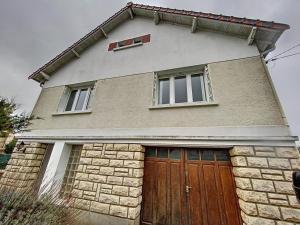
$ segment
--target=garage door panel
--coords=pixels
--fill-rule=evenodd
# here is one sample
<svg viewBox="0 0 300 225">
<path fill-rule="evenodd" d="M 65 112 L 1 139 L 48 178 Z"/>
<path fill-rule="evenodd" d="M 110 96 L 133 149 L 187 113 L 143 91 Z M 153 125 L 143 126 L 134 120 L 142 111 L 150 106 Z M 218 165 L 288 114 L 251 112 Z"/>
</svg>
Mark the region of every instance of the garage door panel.
<svg viewBox="0 0 300 225">
<path fill-rule="evenodd" d="M 203 165 L 203 178 L 205 189 L 205 196 L 207 208 L 208 218 L 209 225 L 221 225 L 221 218 L 220 213 L 221 215 L 219 200 L 220 196 L 217 187 L 217 183 L 215 175 L 215 166 L 213 165 Z"/>
<path fill-rule="evenodd" d="M 239 209 L 235 192 L 235 188 L 228 151 L 221 152 L 215 149 L 195 149 L 163 148 L 152 148 L 148 158 L 146 149 L 144 180 L 141 224 L 146 225 L 240 225 Z"/>
<path fill-rule="evenodd" d="M 170 184 L 169 188 L 170 192 L 170 224 L 179 225 L 183 224 L 183 216 L 184 206 L 183 197 L 184 199 L 183 192 L 183 179 L 182 174 L 183 176 L 183 171 L 182 164 L 177 162 L 171 162 L 170 165 Z"/>
<path fill-rule="evenodd" d="M 203 186 L 200 181 L 202 177 L 201 171 L 198 164 L 187 164 L 188 169 L 189 181 L 189 187 L 190 185 L 189 194 L 190 215 L 191 219 L 191 225 L 201 225 L 205 224 L 206 219 L 206 215 L 204 215 L 206 210 L 205 209 L 205 202 L 203 198 L 203 194 L 202 193 L 204 189 L 200 186 Z"/>
<path fill-rule="evenodd" d="M 148 222 L 144 224 L 152 224 L 153 214 L 153 198 L 155 197 L 154 194 L 155 181 L 154 177 L 152 173 L 155 173 L 156 169 L 156 163 L 151 161 L 146 161 L 145 163 L 144 178 L 144 182 L 143 180 L 144 185 L 143 194 L 143 208 L 145 208 L 148 210 L 143 210 L 142 213 L 142 217 L 144 222 Z"/>
<path fill-rule="evenodd" d="M 233 179 L 229 179 L 232 177 L 232 171 L 230 166 L 228 165 L 220 165 L 219 168 L 220 177 L 224 202 L 224 206 L 226 210 L 223 211 L 226 213 L 227 223 L 229 225 L 233 224 L 233 225 L 237 224 L 238 225 L 240 220 L 239 213 L 239 207 L 237 203 L 237 201 L 233 201 L 231 200 L 236 198 L 235 193 L 235 185 Z"/>
<path fill-rule="evenodd" d="M 155 196 L 156 196 L 154 204 L 155 211 L 156 213 L 154 224 L 163 225 L 167 224 L 167 208 L 168 204 L 167 202 L 167 198 L 168 192 L 167 194 L 168 187 L 167 183 L 168 179 L 167 172 L 167 163 L 165 162 L 157 162 L 155 170 L 157 170 L 157 189 L 156 187 L 154 191 L 156 191 Z"/>
</svg>

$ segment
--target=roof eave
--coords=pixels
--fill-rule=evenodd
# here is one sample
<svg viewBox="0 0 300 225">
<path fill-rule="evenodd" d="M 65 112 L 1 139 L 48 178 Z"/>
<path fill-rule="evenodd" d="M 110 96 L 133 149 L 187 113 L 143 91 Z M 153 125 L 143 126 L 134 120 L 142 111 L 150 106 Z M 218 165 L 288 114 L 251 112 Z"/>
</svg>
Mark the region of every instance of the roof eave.
<svg viewBox="0 0 300 225">
<path fill-rule="evenodd" d="M 230 24 L 233 30 L 237 28 L 243 28 L 242 36 L 245 36 L 246 34 L 251 32 L 252 27 L 258 27 L 259 31 L 258 36 L 264 34 L 264 32 L 270 36 L 270 40 L 261 40 L 266 42 L 259 50 L 261 52 L 274 45 L 282 33 L 286 30 L 290 28 L 290 26 L 286 24 L 270 22 L 265 21 L 234 17 L 230 16 L 218 15 L 207 13 L 189 11 L 172 9 L 159 7 L 136 4 L 130 2 L 124 7 L 104 22 L 68 48 L 30 75 L 27 79 L 32 79 L 38 82 L 44 82 L 45 80 L 41 74 L 43 72 L 50 75 L 77 56 L 74 51 L 79 54 L 99 40 L 106 37 L 107 33 L 123 22 L 131 17 L 133 13 L 137 15 L 154 17 L 153 12 L 160 13 L 162 17 L 168 18 L 181 16 L 183 18 L 188 18 L 188 20 L 192 20 L 195 18 L 202 23 L 201 26 L 205 27 L 205 22 L 209 30 L 211 24 L 217 24 L 219 29 L 222 24 L 226 25 Z M 189 21 L 184 23 L 190 24 L 193 23 Z M 127 10 L 130 9 L 130 12 Z"/>
</svg>

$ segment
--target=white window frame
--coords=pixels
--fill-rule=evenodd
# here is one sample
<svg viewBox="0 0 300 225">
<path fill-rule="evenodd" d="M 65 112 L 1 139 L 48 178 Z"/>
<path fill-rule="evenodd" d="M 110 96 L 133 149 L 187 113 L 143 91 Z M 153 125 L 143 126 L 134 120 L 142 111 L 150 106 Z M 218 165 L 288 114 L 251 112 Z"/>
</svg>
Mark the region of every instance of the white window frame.
<svg viewBox="0 0 300 225">
<path fill-rule="evenodd" d="M 155 105 L 163 106 L 164 105 L 171 105 L 184 104 L 199 103 L 203 103 L 210 102 L 209 84 L 208 79 L 208 74 L 202 71 L 193 71 L 195 72 L 181 73 L 176 73 L 171 75 L 167 75 L 157 76 L 157 80 L 156 84 L 157 86 L 156 90 L 157 94 L 155 95 L 156 97 Z M 181 77 L 183 76 L 187 77 L 186 78 L 187 92 L 187 102 L 179 103 L 175 103 L 175 78 L 177 77 Z M 200 75 L 200 79 L 202 80 L 201 85 L 202 95 L 204 99 L 203 101 L 193 101 L 192 87 L 192 83 L 191 79 L 192 75 Z M 167 79 L 165 78 L 169 78 L 170 85 L 169 92 L 170 90 L 169 97 L 170 95 L 169 104 L 161 104 L 159 103 L 160 93 L 160 85 L 159 83 L 161 79 Z"/>
<path fill-rule="evenodd" d="M 91 91 L 92 93 L 93 88 L 89 86 L 83 86 L 85 87 L 71 88 L 68 94 L 64 108 L 64 112 L 73 112 L 84 111 L 88 109 L 88 105 L 91 95 Z M 82 89 L 87 89 L 87 93 L 85 97 L 84 103 L 82 109 L 76 110 L 75 109 L 76 106 L 78 102 L 79 95 Z M 69 99 L 71 95 L 72 91 L 73 91 L 75 90 L 77 91 L 70 111 L 66 111 L 66 109 Z"/>
</svg>

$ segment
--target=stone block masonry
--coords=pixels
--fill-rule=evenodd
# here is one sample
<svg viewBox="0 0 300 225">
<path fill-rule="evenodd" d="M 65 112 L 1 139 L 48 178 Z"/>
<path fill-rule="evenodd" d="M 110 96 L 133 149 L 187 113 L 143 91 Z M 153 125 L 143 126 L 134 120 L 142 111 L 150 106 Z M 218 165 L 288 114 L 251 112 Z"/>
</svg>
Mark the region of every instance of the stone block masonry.
<svg viewBox="0 0 300 225">
<path fill-rule="evenodd" d="M 15 148 L 3 174 L 0 181 L 0 186 L 7 186 L 14 187 L 18 189 L 24 189 L 28 187 L 33 187 L 38 177 L 38 174 L 40 170 L 46 149 L 47 145 L 39 143 L 35 143 L 25 143 L 25 148 L 26 148 L 25 152 L 19 151 Z"/>
<path fill-rule="evenodd" d="M 289 225 L 300 224 L 300 204 L 297 202 L 292 185 L 292 172 L 295 170 L 300 170 L 300 166 L 299 153 L 297 149 L 292 147 L 281 147 L 235 146 L 230 152 L 237 189 L 242 218 L 245 225 Z"/>
<path fill-rule="evenodd" d="M 83 146 L 72 193 L 72 197 L 74 198 L 74 207 L 80 209 L 127 219 L 132 220 L 132 222 L 137 221 L 140 213 L 142 197 L 143 170 L 144 164 L 144 149 L 141 145 L 131 144 L 106 144 L 97 143 L 93 144 L 85 144 Z"/>
</svg>

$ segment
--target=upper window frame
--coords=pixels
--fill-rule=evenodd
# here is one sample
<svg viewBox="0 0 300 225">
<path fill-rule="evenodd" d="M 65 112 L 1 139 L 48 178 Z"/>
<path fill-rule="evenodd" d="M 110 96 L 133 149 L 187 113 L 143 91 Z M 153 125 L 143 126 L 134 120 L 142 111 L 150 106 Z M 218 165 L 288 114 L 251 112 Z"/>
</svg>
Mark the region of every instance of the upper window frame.
<svg viewBox="0 0 300 225">
<path fill-rule="evenodd" d="M 82 86 L 84 87 L 70 88 L 70 91 L 69 91 L 65 106 L 63 111 L 66 112 L 76 112 L 85 111 L 89 108 L 88 107 L 90 101 L 91 93 L 93 89 L 93 87 L 89 86 Z M 79 99 L 80 94 L 82 90 L 87 90 L 86 96 L 85 96 L 83 105 L 81 109 L 76 109 L 77 104 Z M 71 110 L 67 110 L 68 103 L 70 98 L 71 94 L 74 91 L 76 91 L 76 94 L 72 104 Z"/>
<path fill-rule="evenodd" d="M 140 36 L 131 38 L 110 43 L 108 47 L 108 51 L 113 51 L 113 52 L 133 47 L 140 46 L 151 41 L 151 34 L 147 34 Z"/>
<path fill-rule="evenodd" d="M 206 66 L 202 68 L 195 70 L 188 70 L 181 72 L 174 72 L 166 74 L 155 73 L 154 92 L 154 96 L 153 105 L 156 106 L 170 106 L 183 105 L 200 104 L 211 103 L 213 102 L 213 98 L 210 79 L 208 74 L 208 70 Z M 175 78 L 177 77 L 181 77 L 183 76 L 187 77 L 186 78 L 187 92 L 187 101 L 185 102 L 176 103 L 175 100 Z M 204 97 L 202 101 L 193 101 L 192 83 L 191 78 L 194 75 L 198 75 L 203 76 L 203 82 L 201 82 L 202 97 L 203 96 Z M 159 85 L 160 80 L 165 79 L 169 77 L 169 92 L 170 90 L 169 97 L 169 103 L 162 104 L 159 100 L 160 98 L 160 83 Z"/>
<path fill-rule="evenodd" d="M 93 101 L 93 97 L 96 87 L 96 81 L 90 81 L 92 82 L 87 82 L 69 85 L 66 85 L 64 90 L 61 96 L 58 106 L 57 111 L 52 114 L 53 116 L 71 114 L 91 113 L 91 106 Z M 80 91 L 77 91 L 74 99 L 72 105 L 71 110 L 66 111 L 68 104 L 72 91 L 77 90 L 84 90 L 82 89 L 87 89 L 87 93 L 85 97 L 84 103 L 81 109 L 76 110 L 76 105 L 78 101 Z"/>
</svg>

